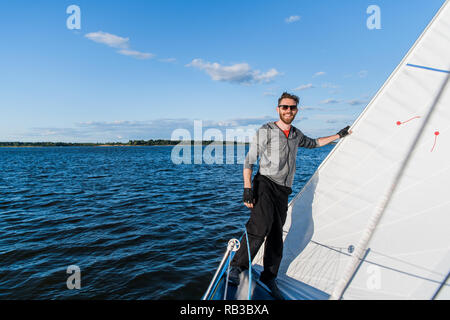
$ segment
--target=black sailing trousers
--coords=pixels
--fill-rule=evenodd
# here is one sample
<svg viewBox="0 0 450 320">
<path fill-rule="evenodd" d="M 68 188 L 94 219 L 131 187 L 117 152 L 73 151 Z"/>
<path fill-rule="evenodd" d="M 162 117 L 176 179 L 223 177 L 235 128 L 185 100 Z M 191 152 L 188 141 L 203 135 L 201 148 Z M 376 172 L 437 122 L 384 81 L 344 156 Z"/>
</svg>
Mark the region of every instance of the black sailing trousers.
<svg viewBox="0 0 450 320">
<path fill-rule="evenodd" d="M 264 269 L 261 275 L 261 280 L 270 280 L 276 278 L 282 257 L 283 249 L 283 226 L 286 220 L 288 205 L 288 197 L 292 192 L 291 188 L 279 185 L 258 172 L 253 179 L 253 192 L 256 202 L 251 210 L 251 215 L 246 225 L 247 233 L 250 245 L 250 252 L 252 261 L 266 238 L 263 261 Z M 239 267 L 244 270 L 248 269 L 249 265 L 247 242 L 245 235 L 242 238 L 240 249 L 236 253 L 231 264 L 232 266 Z"/>
</svg>

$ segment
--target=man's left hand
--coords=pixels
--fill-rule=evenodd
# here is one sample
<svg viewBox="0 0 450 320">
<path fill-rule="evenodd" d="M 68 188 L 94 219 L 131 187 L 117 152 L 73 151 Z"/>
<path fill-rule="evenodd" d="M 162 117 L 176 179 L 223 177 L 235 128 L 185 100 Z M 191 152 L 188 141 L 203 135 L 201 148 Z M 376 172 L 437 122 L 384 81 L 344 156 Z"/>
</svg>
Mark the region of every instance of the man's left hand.
<svg viewBox="0 0 450 320">
<path fill-rule="evenodd" d="M 352 133 L 352 131 L 349 131 L 350 127 L 351 126 L 348 126 L 338 132 L 337 135 L 339 135 L 340 138 L 342 138 Z"/>
</svg>

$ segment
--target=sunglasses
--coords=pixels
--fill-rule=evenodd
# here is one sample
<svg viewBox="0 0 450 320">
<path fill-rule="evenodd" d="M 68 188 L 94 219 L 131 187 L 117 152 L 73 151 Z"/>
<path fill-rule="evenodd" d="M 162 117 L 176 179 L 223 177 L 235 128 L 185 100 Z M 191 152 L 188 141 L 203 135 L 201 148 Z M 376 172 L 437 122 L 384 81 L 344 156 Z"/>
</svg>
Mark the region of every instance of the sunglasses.
<svg viewBox="0 0 450 320">
<path fill-rule="evenodd" d="M 296 111 L 298 109 L 297 105 L 279 105 L 278 107 L 284 111 L 288 110 L 290 107 L 291 111 Z"/>
</svg>

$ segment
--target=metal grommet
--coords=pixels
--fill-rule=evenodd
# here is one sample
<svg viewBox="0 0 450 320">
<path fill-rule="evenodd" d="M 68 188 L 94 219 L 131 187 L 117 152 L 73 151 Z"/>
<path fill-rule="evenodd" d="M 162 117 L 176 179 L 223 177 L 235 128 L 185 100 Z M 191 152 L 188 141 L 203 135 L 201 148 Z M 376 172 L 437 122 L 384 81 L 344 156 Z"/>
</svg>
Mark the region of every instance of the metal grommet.
<svg viewBox="0 0 450 320">
<path fill-rule="evenodd" d="M 228 249 L 235 252 L 236 251 L 238 251 L 240 247 L 240 243 L 239 240 L 232 238 L 234 239 L 229 240 L 228 245 Z"/>
</svg>

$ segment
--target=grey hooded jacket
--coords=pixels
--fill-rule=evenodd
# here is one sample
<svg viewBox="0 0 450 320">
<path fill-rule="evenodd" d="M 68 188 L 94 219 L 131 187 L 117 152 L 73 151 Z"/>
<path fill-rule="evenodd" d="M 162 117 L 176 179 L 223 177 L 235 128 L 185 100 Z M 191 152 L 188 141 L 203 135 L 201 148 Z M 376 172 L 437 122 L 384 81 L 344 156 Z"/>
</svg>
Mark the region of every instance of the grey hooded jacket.
<svg viewBox="0 0 450 320">
<path fill-rule="evenodd" d="M 294 177 L 296 169 L 296 159 L 298 147 L 310 148 L 310 149 L 318 147 L 318 140 L 307 137 L 298 129 L 291 125 L 291 127 L 288 138 L 280 128 L 274 122 L 270 122 L 259 128 L 251 143 L 249 151 L 245 159 L 244 168 L 253 169 L 253 165 L 260 159 L 259 164 L 259 172 L 273 181 L 278 184 L 287 187 L 292 187 Z"/>
</svg>

